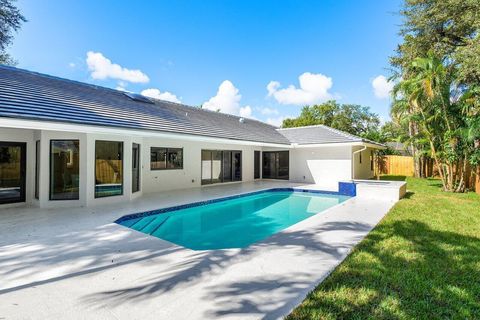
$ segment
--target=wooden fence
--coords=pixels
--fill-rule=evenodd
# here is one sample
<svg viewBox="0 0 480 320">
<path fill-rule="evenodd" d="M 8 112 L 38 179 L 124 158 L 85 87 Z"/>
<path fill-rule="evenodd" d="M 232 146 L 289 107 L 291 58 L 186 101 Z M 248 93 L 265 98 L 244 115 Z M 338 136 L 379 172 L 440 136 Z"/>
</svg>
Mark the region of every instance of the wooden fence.
<svg viewBox="0 0 480 320">
<path fill-rule="evenodd" d="M 413 157 L 409 156 L 386 155 L 388 156 L 377 156 L 376 159 L 375 171 L 375 175 L 380 175 L 384 174 L 391 175 L 414 176 L 414 164 Z"/>
<path fill-rule="evenodd" d="M 414 176 L 414 164 L 413 157 L 407 156 L 385 155 L 387 156 L 375 156 L 375 176 L 384 175 Z M 480 168 L 477 169 L 477 173 L 472 172 L 471 168 L 467 168 L 467 178 L 466 185 L 469 190 L 474 190 L 480 195 Z M 438 175 L 438 171 L 432 159 L 427 160 L 421 161 L 420 165 L 423 166 L 422 171 L 425 176 L 430 177 Z"/>
</svg>

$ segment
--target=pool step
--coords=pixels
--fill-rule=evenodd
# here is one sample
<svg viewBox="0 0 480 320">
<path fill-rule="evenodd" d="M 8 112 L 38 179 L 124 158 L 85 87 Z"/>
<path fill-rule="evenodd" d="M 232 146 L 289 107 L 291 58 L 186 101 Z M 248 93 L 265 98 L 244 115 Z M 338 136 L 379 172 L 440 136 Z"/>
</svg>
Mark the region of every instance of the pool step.
<svg viewBox="0 0 480 320">
<path fill-rule="evenodd" d="M 149 234 L 150 234 L 154 231 L 168 219 L 170 217 L 161 216 L 161 215 L 156 217 L 141 229 L 141 231 L 139 228 L 139 231 Z"/>
<path fill-rule="evenodd" d="M 147 217 L 142 218 L 130 227 L 130 228 L 134 229 L 138 231 L 142 231 L 143 227 L 144 228 L 154 220 L 155 220 L 155 218 L 154 216 L 150 217 L 147 216 Z"/>
<path fill-rule="evenodd" d="M 165 222 L 171 217 L 169 216 L 165 218 L 162 222 L 158 224 L 156 228 L 151 232 L 149 233 L 152 235 L 158 230 L 159 230 L 160 227 L 165 224 Z"/>
</svg>

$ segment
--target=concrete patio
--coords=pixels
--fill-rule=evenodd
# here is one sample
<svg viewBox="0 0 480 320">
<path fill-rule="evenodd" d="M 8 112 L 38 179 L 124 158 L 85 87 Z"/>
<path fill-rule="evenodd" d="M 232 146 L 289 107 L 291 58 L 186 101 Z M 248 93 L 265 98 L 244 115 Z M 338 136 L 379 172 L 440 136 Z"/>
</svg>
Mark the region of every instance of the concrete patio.
<svg viewBox="0 0 480 320">
<path fill-rule="evenodd" d="M 209 251 L 193 251 L 112 223 L 116 219 L 126 214 L 268 188 L 300 186 L 292 183 L 260 181 L 255 182 L 208 187 L 146 195 L 132 202 L 105 207 L 60 209 L 16 208 L 0 210 L 0 319 L 207 319 L 211 318 L 234 319 L 274 319 L 283 317 L 293 308 L 346 257 L 350 250 L 377 224 L 395 202 L 385 198 L 356 197 L 299 223 L 247 248 Z M 312 185 L 303 187 L 316 188 Z"/>
</svg>

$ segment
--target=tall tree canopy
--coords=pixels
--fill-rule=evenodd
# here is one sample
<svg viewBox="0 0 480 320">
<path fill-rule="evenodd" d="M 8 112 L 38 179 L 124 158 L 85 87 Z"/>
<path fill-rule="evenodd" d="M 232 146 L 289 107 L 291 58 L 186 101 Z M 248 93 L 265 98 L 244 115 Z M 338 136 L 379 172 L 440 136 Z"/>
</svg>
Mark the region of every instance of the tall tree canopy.
<svg viewBox="0 0 480 320">
<path fill-rule="evenodd" d="M 435 160 L 445 190 L 458 192 L 466 189 L 468 166 L 478 166 L 480 159 L 480 43 L 480 0 L 405 0 L 405 5 L 401 13 L 404 17 L 404 23 L 401 30 L 403 41 L 399 46 L 395 55 L 391 60 L 397 82 L 393 93 L 392 118 L 400 125 L 408 128 L 408 139 L 412 146 L 413 153 L 417 160 L 426 155 L 430 156 Z"/>
<path fill-rule="evenodd" d="M 6 52 L 7 47 L 12 43 L 13 37 L 13 33 L 19 29 L 22 23 L 26 21 L 25 17 L 21 14 L 18 8 L 13 4 L 14 0 L 0 0 L 0 64 L 15 64 L 15 60 Z"/>
<path fill-rule="evenodd" d="M 369 107 L 351 104 L 340 104 L 332 100 L 319 105 L 307 106 L 303 108 L 299 117 L 292 119 L 285 119 L 283 122 L 282 127 L 286 128 L 313 125 L 324 125 L 360 136 L 367 137 L 373 131 L 377 132 L 380 121 L 378 116 L 370 111 Z"/>
<path fill-rule="evenodd" d="M 439 57 L 448 65 L 457 69 L 457 78 L 463 82 L 471 84 L 480 82 L 480 1 L 476 0 L 405 0 L 403 8 L 400 12 L 404 19 L 400 33 L 403 37 L 403 41 L 397 48 L 396 55 L 391 58 L 391 63 L 403 76 L 408 75 L 408 70 L 412 69 L 412 62 L 419 57 L 425 57 L 430 52 Z"/>
</svg>

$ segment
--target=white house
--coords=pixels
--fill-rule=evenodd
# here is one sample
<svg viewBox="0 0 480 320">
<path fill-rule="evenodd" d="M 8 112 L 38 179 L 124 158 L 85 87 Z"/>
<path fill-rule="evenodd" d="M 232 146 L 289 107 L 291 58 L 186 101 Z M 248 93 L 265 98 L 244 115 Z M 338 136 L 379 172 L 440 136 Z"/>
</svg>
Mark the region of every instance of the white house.
<svg viewBox="0 0 480 320">
<path fill-rule="evenodd" d="M 26 204 L 41 207 L 91 206 L 104 203 L 130 200 L 143 194 L 169 190 L 208 186 L 214 184 L 243 182 L 258 179 L 280 179 L 304 183 L 314 183 L 327 190 L 336 190 L 339 181 L 373 177 L 373 149 L 384 148 L 380 144 L 324 126 L 315 126 L 286 129 L 280 129 L 259 121 L 148 98 L 142 96 L 0 65 L 0 207 Z"/>
</svg>

